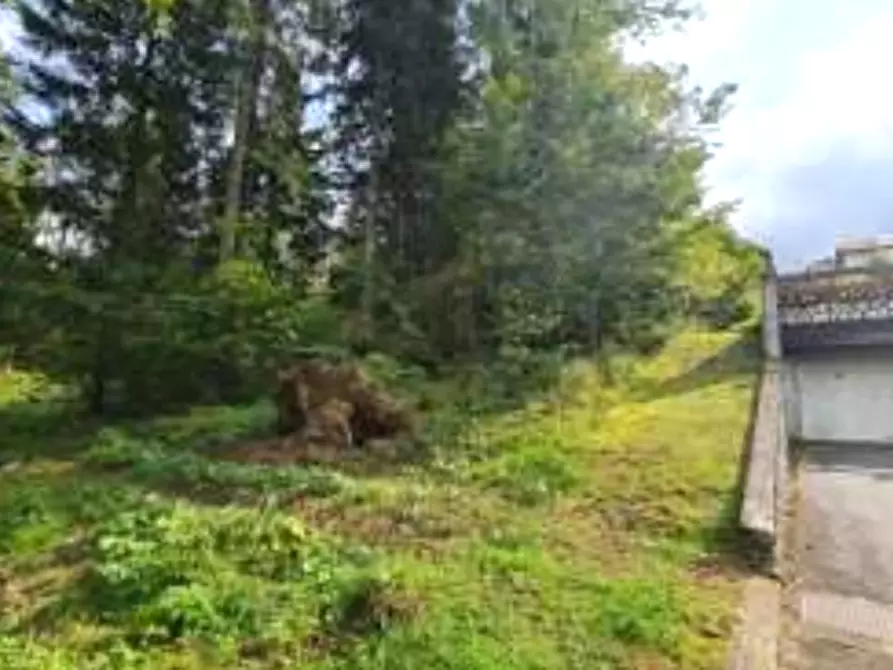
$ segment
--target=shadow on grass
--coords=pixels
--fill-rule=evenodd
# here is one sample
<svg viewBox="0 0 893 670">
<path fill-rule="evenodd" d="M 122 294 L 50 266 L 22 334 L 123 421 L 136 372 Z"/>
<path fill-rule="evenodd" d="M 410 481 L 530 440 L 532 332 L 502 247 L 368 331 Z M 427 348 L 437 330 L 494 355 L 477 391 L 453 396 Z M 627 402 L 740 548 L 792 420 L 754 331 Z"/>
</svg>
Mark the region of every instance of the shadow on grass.
<svg viewBox="0 0 893 670">
<path fill-rule="evenodd" d="M 11 471 L 32 460 L 72 461 L 85 473 L 103 481 L 132 483 L 166 497 L 174 497 L 212 505 L 254 505 L 275 498 L 286 504 L 295 498 L 327 498 L 350 492 L 350 488 L 396 477 L 410 477 L 431 465 L 436 456 L 474 453 L 479 450 L 468 428 L 477 422 L 512 411 L 548 393 L 562 369 L 558 356 L 506 364 L 491 371 L 482 365 L 453 371 L 440 380 L 426 379 L 412 385 L 393 384 L 395 393 L 413 403 L 423 427 L 410 443 L 385 448 L 363 447 L 341 453 L 333 452 L 322 459 L 293 457 L 288 452 L 267 462 L 262 458 L 236 456 L 274 443 L 275 409 L 268 400 L 240 407 L 200 407 L 174 415 L 140 419 L 86 418 L 73 404 L 46 400 L 0 406 L 0 473 L 7 464 Z"/>
<path fill-rule="evenodd" d="M 637 394 L 636 399 L 642 401 L 656 400 L 661 398 L 693 392 L 703 388 L 726 382 L 733 376 L 754 372 L 760 358 L 758 343 L 751 337 L 744 335 L 741 338 L 682 374 L 665 381 L 644 388 Z"/>
<path fill-rule="evenodd" d="M 748 576 L 765 575 L 771 559 L 771 547 L 767 552 L 767 548 L 762 542 L 746 533 L 740 526 L 740 492 L 736 489 L 724 502 L 719 518 L 712 528 L 708 529 L 703 539 L 703 543 L 707 556 L 705 565 L 721 566 L 740 574 Z"/>
<path fill-rule="evenodd" d="M 762 375 L 758 374 L 754 378 L 750 402 L 748 409 L 748 422 L 739 452 L 740 456 L 737 469 L 737 475 L 733 491 L 725 497 L 720 514 L 714 526 L 708 530 L 705 539 L 705 548 L 715 557 L 729 567 L 748 575 L 765 574 L 772 559 L 772 549 L 765 546 L 764 542 L 744 531 L 741 525 L 741 514 L 752 448 Z M 760 360 L 754 348 L 744 349 L 739 348 L 749 343 L 738 342 L 732 348 L 739 347 L 738 352 L 732 352 L 734 356 L 741 356 L 742 352 L 750 357 L 750 363 L 745 367 L 746 359 L 739 359 L 738 372 L 753 371 L 753 360 Z"/>
<path fill-rule="evenodd" d="M 0 465 L 13 461 L 27 461 L 43 458 L 70 458 L 87 448 L 102 425 L 100 420 L 87 418 L 72 404 L 61 401 L 14 403 L 0 406 Z"/>
</svg>

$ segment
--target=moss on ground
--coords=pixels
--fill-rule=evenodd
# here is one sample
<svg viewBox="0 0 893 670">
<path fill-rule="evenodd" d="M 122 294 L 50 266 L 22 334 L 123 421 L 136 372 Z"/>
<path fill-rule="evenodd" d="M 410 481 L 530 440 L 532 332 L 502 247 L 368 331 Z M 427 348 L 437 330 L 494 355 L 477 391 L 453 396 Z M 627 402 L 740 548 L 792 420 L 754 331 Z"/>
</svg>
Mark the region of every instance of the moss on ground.
<svg viewBox="0 0 893 670">
<path fill-rule="evenodd" d="M 19 402 L 40 394 L 22 374 L 0 380 L 0 619 L 0 666 L 11 670 L 91 668 L 254 668 L 506 670 L 720 668 L 732 630 L 745 566 L 736 558 L 734 524 L 737 476 L 757 368 L 755 353 L 739 335 L 687 331 L 653 358 L 615 358 L 606 384 L 606 369 L 582 361 L 569 367 L 542 392 L 498 406 L 470 393 L 470 383 L 432 383 L 412 377 L 406 388 L 432 406 L 424 456 L 409 462 L 273 467 L 218 460 L 217 449 L 263 432 L 271 419 L 268 405 L 194 410 L 190 415 L 130 425 L 98 426 L 78 423 L 55 403 Z"/>
</svg>

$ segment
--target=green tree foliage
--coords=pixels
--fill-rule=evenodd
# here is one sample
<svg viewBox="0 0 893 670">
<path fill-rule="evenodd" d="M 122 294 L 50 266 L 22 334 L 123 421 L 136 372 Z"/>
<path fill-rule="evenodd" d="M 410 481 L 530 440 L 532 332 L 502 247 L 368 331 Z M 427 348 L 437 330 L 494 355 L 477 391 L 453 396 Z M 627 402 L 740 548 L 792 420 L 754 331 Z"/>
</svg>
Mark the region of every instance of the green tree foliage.
<svg viewBox="0 0 893 670">
<path fill-rule="evenodd" d="M 173 361 L 183 361 L 175 346 L 182 310 L 224 312 L 227 305 L 203 304 L 191 309 L 176 298 L 212 301 L 216 296 L 195 289 L 214 268 L 218 243 L 218 222 L 229 217 L 234 223 L 240 257 L 257 261 L 267 274 L 297 291 L 312 277 L 310 270 L 328 239 L 327 202 L 318 141 L 304 133 L 301 90 L 302 64 L 294 39 L 302 16 L 287 3 L 270 5 L 262 43 L 245 39 L 247 6 L 226 0 L 178 2 L 169 6 L 160 22 L 155 11 L 140 0 L 122 2 L 52 0 L 18 3 L 29 59 L 18 71 L 25 96 L 8 116 L 19 143 L 45 166 L 32 182 L 39 195 L 44 226 L 43 247 L 51 254 L 36 304 L 44 307 L 30 319 L 28 332 L 49 334 L 27 342 L 41 364 L 83 380 L 97 409 L 113 380 L 123 381 L 134 397 L 146 396 L 139 379 L 170 376 L 169 390 L 176 389 Z M 147 332 L 173 334 L 170 355 L 137 354 L 134 337 L 141 341 Z M 236 163 L 241 171 L 234 205 L 228 187 Z M 255 89 L 246 96 L 242 70 L 249 61 Z M 244 118 L 245 132 L 234 142 L 230 130 Z M 29 284 L 18 287 L 23 301 L 34 300 Z M 218 321 L 218 335 L 224 336 L 231 325 Z M 262 299 L 255 306 L 259 316 L 269 307 Z"/>
<path fill-rule="evenodd" d="M 457 41 L 472 44 L 472 55 L 464 54 L 458 71 L 456 58 L 441 57 L 442 69 L 428 68 L 434 81 L 462 81 L 466 95 L 438 102 L 453 120 L 441 141 L 430 193 L 436 206 L 414 224 L 430 227 L 439 237 L 437 262 L 414 276 L 392 274 L 392 252 L 406 238 L 389 236 L 406 218 L 381 203 L 393 202 L 392 190 L 374 170 L 364 187 L 373 191 L 360 214 L 386 222 L 373 228 L 377 265 L 386 269 L 363 277 L 366 285 L 377 282 L 378 303 L 387 301 L 404 338 L 417 335 L 439 354 L 490 349 L 503 345 L 551 345 L 574 342 L 599 350 L 607 340 L 651 347 L 682 308 L 673 274 L 687 242 L 675 233 L 677 224 L 698 218 L 704 200 L 699 175 L 709 156 L 703 133 L 719 120 L 728 87 L 702 99 L 699 91 L 687 89 L 681 73 L 625 62 L 616 44 L 619 36 L 648 29 L 661 19 L 686 17 L 672 6 L 627 3 L 622 11 L 599 0 L 575 2 L 478 3 Z M 387 62 L 393 40 L 367 38 L 365 61 Z M 407 78 L 417 61 L 402 62 L 394 69 Z M 388 111 L 400 100 L 382 103 Z M 370 148 L 365 164 L 374 164 Z M 380 91 L 367 83 L 363 91 Z M 402 177 L 396 190 L 410 182 Z M 394 128 L 387 138 L 401 137 Z M 429 129 L 428 138 L 442 137 Z M 379 109 L 371 102 L 362 109 Z"/>
<path fill-rule="evenodd" d="M 23 85 L 33 102 L 52 112 L 48 120 L 25 114 L 18 119 L 21 135 L 33 152 L 48 156 L 57 167 L 45 176 L 46 201 L 63 229 L 76 231 L 90 240 L 91 247 L 116 259 L 141 260 L 156 266 L 159 259 L 194 255 L 196 247 L 215 238 L 215 221 L 228 216 L 238 223 L 247 208 L 241 205 L 250 193 L 252 220 L 259 229 L 271 221 L 284 239 L 319 244 L 321 197 L 313 147 L 306 144 L 302 127 L 301 62 L 294 43 L 297 21 L 290 3 L 271 4 L 265 13 L 234 0 L 193 0 L 169 5 L 163 25 L 154 20 L 153 10 L 138 0 L 121 3 L 56 1 L 19 4 L 27 45 L 48 57 L 29 61 Z M 256 237 L 268 245 L 271 232 L 237 231 L 247 238 Z M 272 256 L 245 244 L 240 248 L 244 255 Z M 236 194 L 228 188 L 238 171 Z M 235 126 L 240 130 L 235 142 L 231 137 Z"/>
<path fill-rule="evenodd" d="M 40 271 L 42 258 L 34 243 L 35 230 L 33 214 L 35 210 L 33 194 L 30 188 L 30 182 L 35 170 L 35 161 L 21 150 L 14 133 L 4 119 L 0 116 L 0 265 L 3 269 L 3 274 L 0 278 L 0 331 L 6 332 L 5 342 L 0 339 L 0 363 L 6 364 L 15 350 L 14 343 L 21 331 L 20 324 L 28 304 L 12 293 L 16 283 L 30 279 Z M 6 111 L 15 99 L 17 90 L 6 60 L 0 56 L 0 110 Z"/>
<path fill-rule="evenodd" d="M 16 93 L 4 82 L 4 124 L 0 138 L 0 199 L 5 254 L 27 259 L 27 277 L 4 284 L 3 335 L 26 361 L 81 384 L 97 410 L 118 395 L 139 406 L 228 396 L 256 386 L 258 375 L 307 346 L 338 339 L 343 329 L 326 297 L 307 297 L 327 286 L 364 345 L 431 360 L 571 345 L 602 351 L 608 343 L 651 348 L 677 321 L 694 315 L 724 326 L 746 315 L 748 283 L 759 271 L 759 255 L 730 231 L 725 210 L 705 208 L 700 173 L 710 156 L 706 133 L 721 119 L 731 87 L 706 95 L 689 87 L 682 72 L 625 61 L 620 43 L 687 16 L 674 2 L 583 0 L 344 0 L 17 0 L 24 39 L 13 71 Z M 202 384 L 181 383 L 186 371 Z"/>
<path fill-rule="evenodd" d="M 18 237 L 18 233 L 13 233 L 21 224 L 22 215 L 17 184 L 16 169 L 13 138 L 4 124 L 0 128 L 0 228 L 2 240 Z M 0 59 L 0 104 L 7 105 L 13 94 L 13 88 L 7 63 Z"/>
<path fill-rule="evenodd" d="M 727 223 L 727 211 L 721 209 L 707 212 L 680 225 L 676 242 L 679 250 L 677 257 L 678 264 L 675 276 L 675 288 L 686 313 L 701 318 L 718 327 L 725 327 L 751 317 L 759 305 L 754 292 L 754 279 L 763 273 L 765 266 L 764 252 L 755 245 L 739 237 Z"/>
<path fill-rule="evenodd" d="M 1 257 L 4 264 L 13 262 L 12 252 L 20 253 L 28 246 L 28 194 L 26 189 L 34 165 L 18 146 L 14 132 L 5 121 L 0 120 L 0 242 L 4 247 L 6 256 Z M 15 99 L 17 87 L 14 83 L 7 60 L 0 55 L 0 110 L 7 110 Z"/>
<path fill-rule="evenodd" d="M 358 219 L 371 219 L 362 234 L 374 236 L 379 256 L 400 281 L 430 273 L 455 253 L 455 240 L 439 215 L 436 176 L 442 153 L 443 140 L 462 101 L 464 65 L 457 32 L 457 0 L 351 0 L 343 13 L 346 26 L 336 67 L 341 98 L 336 117 L 343 160 Z"/>
<path fill-rule="evenodd" d="M 20 3 L 20 15 L 28 47 L 50 57 L 30 62 L 24 82 L 26 93 L 50 113 L 48 120 L 23 113 L 19 119 L 20 135 L 34 153 L 44 156 L 54 167 L 43 176 L 47 209 L 57 217 L 57 226 L 83 239 L 92 252 L 111 262 L 153 264 L 153 259 L 179 253 L 185 240 L 203 230 L 205 213 L 202 207 L 201 174 L 195 169 L 203 157 L 203 142 L 222 135 L 225 118 L 219 111 L 201 119 L 201 109 L 216 102 L 211 92 L 193 89 L 205 60 L 217 58 L 210 48 L 214 38 L 206 26 L 220 23 L 219 12 L 202 2 L 189 17 L 173 23 L 168 36 L 157 30 L 148 10 L 142 2 L 117 3 L 112 12 L 109 3 L 52 1 L 47 3 Z M 198 25 L 212 38 L 203 41 L 194 33 Z"/>
</svg>

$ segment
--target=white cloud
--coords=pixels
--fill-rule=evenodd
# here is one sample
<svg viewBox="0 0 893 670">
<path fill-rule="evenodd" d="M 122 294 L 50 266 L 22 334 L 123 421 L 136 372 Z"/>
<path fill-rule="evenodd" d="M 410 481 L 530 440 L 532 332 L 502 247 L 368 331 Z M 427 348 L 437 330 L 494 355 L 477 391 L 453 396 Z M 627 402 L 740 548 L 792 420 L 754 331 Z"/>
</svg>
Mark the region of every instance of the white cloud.
<svg viewBox="0 0 893 670">
<path fill-rule="evenodd" d="M 873 171 L 886 171 L 893 191 L 893 87 L 889 86 L 889 63 L 893 62 L 893 12 L 868 18 L 833 44 L 800 53 L 782 82 L 784 91 L 773 105 L 748 104 L 746 89 L 743 106 L 729 118 L 723 133 L 725 146 L 712 177 L 723 191 L 738 191 L 745 200 L 740 226 L 777 250 L 781 262 L 804 262 L 812 256 L 829 251 L 836 234 L 868 232 L 883 226 L 882 207 L 878 207 L 878 219 L 872 220 L 869 207 L 861 218 L 852 219 L 843 208 L 848 199 L 870 200 L 884 194 L 862 192 L 870 183 L 877 187 L 876 179 L 860 184 L 846 178 L 859 166 L 870 165 Z M 818 173 L 825 175 L 824 183 L 804 181 L 796 175 Z M 831 199 L 837 205 L 825 212 L 816 210 L 816 203 Z M 839 181 L 831 178 L 836 165 L 841 174 Z"/>
<path fill-rule="evenodd" d="M 645 51 L 653 59 L 689 62 L 694 81 L 708 87 L 726 80 L 740 82 L 741 90 L 718 138 L 722 144 L 706 178 L 716 199 L 742 198 L 743 204 L 735 224 L 772 248 L 782 266 L 802 262 L 830 251 L 836 234 L 868 234 L 893 230 L 893 88 L 890 84 L 889 64 L 893 62 L 893 9 L 883 0 L 865 0 L 842 9 L 836 0 L 786 0 L 781 4 L 766 0 L 706 0 L 707 20 L 693 26 L 685 36 L 674 35 L 662 38 Z"/>
<path fill-rule="evenodd" d="M 742 35 L 752 23 L 756 13 L 757 3 L 767 0 L 708 0 L 702 3 L 700 16 L 687 22 L 683 30 L 669 31 L 650 41 L 643 47 L 636 45 L 627 51 L 632 58 L 645 58 L 659 62 L 676 62 L 690 64 L 695 77 L 706 82 L 720 80 L 722 76 L 718 61 L 735 49 Z"/>
<path fill-rule="evenodd" d="M 652 60 L 661 63 L 684 63 L 689 66 L 691 82 L 708 90 L 728 81 L 740 84 L 743 90 L 735 99 L 735 109 L 716 138 L 722 145 L 707 174 L 707 181 L 711 189 L 713 200 L 731 200 L 746 196 L 751 203 L 755 198 L 754 189 L 747 187 L 749 170 L 740 170 L 740 158 L 736 160 L 736 138 L 742 135 L 735 132 L 735 124 L 743 124 L 746 129 L 749 105 L 747 99 L 751 88 L 749 80 L 747 45 L 749 35 L 757 24 L 762 8 L 769 0 L 706 0 L 702 5 L 702 16 L 687 23 L 683 31 L 668 32 L 642 46 L 634 45 L 626 51 L 632 59 Z"/>
<path fill-rule="evenodd" d="M 0 8 L 0 49 L 5 50 L 10 49 L 17 34 L 17 26 L 9 10 Z"/>
</svg>

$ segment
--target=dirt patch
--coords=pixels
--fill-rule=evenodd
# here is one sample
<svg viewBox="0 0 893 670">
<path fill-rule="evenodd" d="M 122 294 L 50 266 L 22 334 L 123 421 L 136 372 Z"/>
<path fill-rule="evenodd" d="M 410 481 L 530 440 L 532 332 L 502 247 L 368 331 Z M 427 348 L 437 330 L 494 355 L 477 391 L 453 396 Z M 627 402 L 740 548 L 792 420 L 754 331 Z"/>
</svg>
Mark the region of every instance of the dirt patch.
<svg viewBox="0 0 893 670">
<path fill-rule="evenodd" d="M 347 460 L 360 460 L 364 454 L 355 450 L 346 450 L 336 445 L 320 444 L 292 437 L 265 440 L 241 443 L 220 454 L 220 459 L 238 462 L 268 465 L 323 464 L 340 464 Z"/>
<path fill-rule="evenodd" d="M 415 556 L 437 560 L 475 538 L 491 537 L 503 532 L 516 520 L 516 511 L 499 499 L 482 494 L 467 498 L 453 499 L 437 496 L 421 501 L 403 497 L 386 500 L 352 501 L 298 495 L 293 501 L 291 508 L 294 514 L 308 525 L 324 533 L 350 539 L 371 547 L 404 550 Z"/>
<path fill-rule="evenodd" d="M 237 443 L 224 450 L 217 450 L 212 456 L 218 460 L 272 466 L 315 465 L 337 466 L 346 472 L 365 473 L 388 469 L 404 462 L 407 456 L 407 442 L 380 440 L 368 444 L 362 449 L 346 449 L 339 445 L 314 442 L 295 437 L 286 437 Z"/>
<path fill-rule="evenodd" d="M 425 553 L 436 553 L 452 540 L 462 530 L 466 530 L 462 525 L 462 520 L 456 520 L 443 513 L 438 514 L 431 509 L 413 511 L 390 506 L 351 505 L 347 506 L 329 501 L 309 498 L 299 498 L 294 501 L 293 509 L 296 515 L 316 528 L 360 541 L 371 546 L 414 547 Z"/>
</svg>

